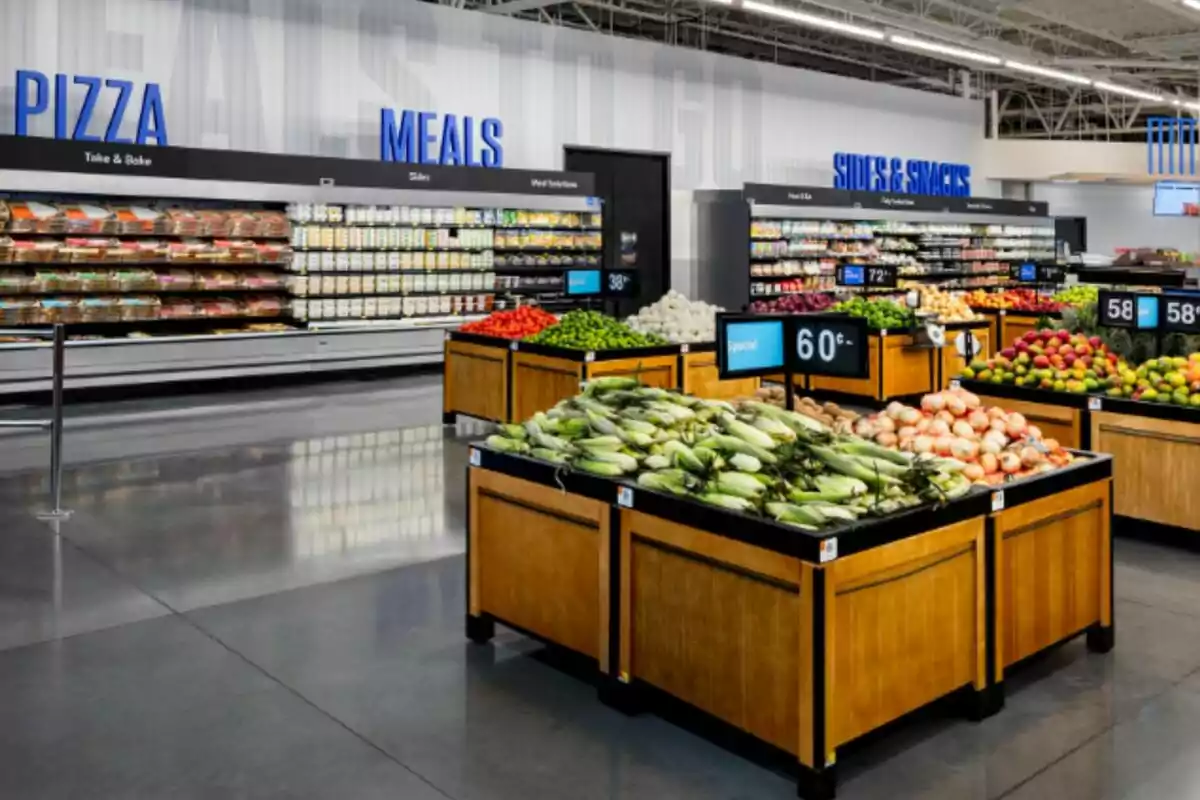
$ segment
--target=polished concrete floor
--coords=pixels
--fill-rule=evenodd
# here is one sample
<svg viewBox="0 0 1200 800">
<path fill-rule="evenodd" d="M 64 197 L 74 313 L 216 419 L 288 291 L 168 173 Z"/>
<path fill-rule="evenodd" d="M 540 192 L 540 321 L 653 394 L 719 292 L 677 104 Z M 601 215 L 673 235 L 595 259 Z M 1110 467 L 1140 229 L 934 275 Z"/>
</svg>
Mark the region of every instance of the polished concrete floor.
<svg viewBox="0 0 1200 800">
<path fill-rule="evenodd" d="M 440 388 L 432 377 L 250 394 L 74 406 L 67 424 L 66 503 L 75 513 L 58 532 L 32 515 L 45 505 L 44 442 L 29 436 L 0 436 L 0 798 L 374 798 L 490 800 L 785 798 L 795 795 L 791 782 L 650 716 L 627 718 L 598 704 L 592 689 L 557 668 L 523 637 L 502 632 L 494 647 L 472 647 L 463 639 L 463 477 L 469 429 L 440 426 Z M 1117 546 L 1117 648 L 1104 657 L 1071 643 L 1010 679 L 1006 711 L 980 724 L 928 714 L 874 741 L 841 762 L 840 798 L 1056 798 L 1200 798 L 1200 556 L 1122 539 Z M 0 418 L 35 412 L 0 408 Z"/>
</svg>

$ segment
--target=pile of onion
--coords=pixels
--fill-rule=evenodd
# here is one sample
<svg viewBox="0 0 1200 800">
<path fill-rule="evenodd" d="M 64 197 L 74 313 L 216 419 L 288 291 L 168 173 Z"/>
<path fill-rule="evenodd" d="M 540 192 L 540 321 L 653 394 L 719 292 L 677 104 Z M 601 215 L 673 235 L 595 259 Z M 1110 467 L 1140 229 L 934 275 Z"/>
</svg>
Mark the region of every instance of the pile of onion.
<svg viewBox="0 0 1200 800">
<path fill-rule="evenodd" d="M 1056 440 L 1044 438 L 1040 429 L 1028 423 L 1023 415 L 996 407 L 983 407 L 978 396 L 960 388 L 924 395 L 919 409 L 893 401 L 880 413 L 859 420 L 853 429 L 857 435 L 872 439 L 880 445 L 918 454 L 933 454 L 957 459 L 966 463 L 963 474 L 976 483 L 997 484 L 1009 477 L 1021 477 L 1051 470 L 1070 463 L 1073 457 Z"/>
</svg>

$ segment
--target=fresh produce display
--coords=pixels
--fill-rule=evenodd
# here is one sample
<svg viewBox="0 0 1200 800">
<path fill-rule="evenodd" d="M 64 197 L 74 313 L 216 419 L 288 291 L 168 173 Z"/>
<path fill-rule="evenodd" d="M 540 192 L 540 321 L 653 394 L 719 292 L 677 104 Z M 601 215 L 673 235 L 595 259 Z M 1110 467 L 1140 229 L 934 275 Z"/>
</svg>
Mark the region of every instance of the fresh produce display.
<svg viewBox="0 0 1200 800">
<path fill-rule="evenodd" d="M 1020 339 L 993 358 L 973 360 L 962 373 L 962 378 L 1064 392 L 1087 393 L 1122 387 L 1121 360 L 1098 338 L 1050 328 L 1028 332 Z"/>
<path fill-rule="evenodd" d="M 535 306 L 523 306 L 516 309 L 503 311 L 495 311 L 485 318 L 462 325 L 459 330 L 466 333 L 510 339 L 521 339 L 537 333 L 549 326 L 558 323 L 558 317 Z"/>
<path fill-rule="evenodd" d="M 671 290 L 656 302 L 643 308 L 625 321 L 631 329 L 642 333 L 655 334 L 675 343 L 709 342 L 716 341 L 715 314 L 725 310 L 702 301 L 691 301 L 684 294 Z"/>
<path fill-rule="evenodd" d="M 686 496 L 727 509 L 764 516 L 808 530 L 847 523 L 868 515 L 884 515 L 924 503 L 945 501 L 969 491 L 970 480 L 962 474 L 966 462 L 930 454 L 905 453 L 850 434 L 838 434 L 812 418 L 754 400 L 735 405 L 706 400 L 663 389 L 640 386 L 634 379 L 613 377 L 590 381 L 582 393 L 519 425 L 504 425 L 486 443 L 498 451 L 524 454 L 565 467 L 608 477 L 633 479 L 646 489 Z"/>
<path fill-rule="evenodd" d="M 1099 286 L 1092 284 L 1080 284 L 1063 289 L 1052 296 L 1052 300 L 1065 305 L 1079 307 L 1098 302 Z"/>
<path fill-rule="evenodd" d="M 854 427 L 854 433 L 885 447 L 893 447 L 922 459 L 933 455 L 951 458 L 967 465 L 960 470 L 963 476 L 978 484 L 993 485 L 1062 467 L 1072 462 L 1073 456 L 1054 439 L 1045 439 L 1037 427 L 1029 424 L 1021 414 L 982 405 L 979 397 L 967 391 L 953 389 L 923 396 L 919 409 L 894 402 L 875 415 L 861 419 Z"/>
<path fill-rule="evenodd" d="M 638 348 L 667 344 L 667 340 L 657 334 L 636 332 L 624 323 L 595 311 L 575 310 L 565 314 L 558 323 L 545 328 L 524 340 L 533 343 L 564 348 L 586 350 L 604 350 Z"/>
<path fill-rule="evenodd" d="M 1000 292 L 972 291 L 966 297 L 966 301 L 972 308 L 985 309 L 1005 309 L 1033 313 L 1047 313 L 1060 311 L 1063 304 L 1047 298 L 1028 288 L 1016 288 Z"/>
<path fill-rule="evenodd" d="M 1149 360 L 1139 365 L 1136 369 L 1123 365 L 1120 374 L 1120 385 L 1108 388 L 1107 395 L 1115 397 L 1127 397 L 1148 402 L 1171 403 L 1193 407 L 1200 407 L 1200 353 L 1193 353 L 1186 357 L 1162 357 Z"/>
<path fill-rule="evenodd" d="M 860 418 L 861 414 L 843 408 L 832 402 L 819 403 L 811 397 L 798 395 L 793 398 L 793 410 L 815 419 L 838 433 L 849 432 L 854 422 Z M 770 384 L 760 387 L 755 394 L 755 399 L 781 408 L 786 407 L 786 395 L 784 387 L 776 384 Z"/>
<path fill-rule="evenodd" d="M 834 305 L 835 300 L 831 294 L 816 292 L 812 293 L 795 294 L 769 300 L 754 300 L 749 307 L 749 311 L 756 313 L 809 313 L 825 311 Z"/>
<path fill-rule="evenodd" d="M 831 310 L 866 319 L 869 328 L 873 330 L 898 330 L 914 327 L 916 320 L 914 312 L 905 306 L 888 299 L 876 298 L 869 299 L 857 296 L 835 305 Z"/>
<path fill-rule="evenodd" d="M 935 313 L 942 323 L 959 322 L 966 322 L 979 319 L 979 315 L 970 308 L 962 293 L 944 291 L 935 286 L 924 285 L 919 288 L 921 310 Z"/>
</svg>

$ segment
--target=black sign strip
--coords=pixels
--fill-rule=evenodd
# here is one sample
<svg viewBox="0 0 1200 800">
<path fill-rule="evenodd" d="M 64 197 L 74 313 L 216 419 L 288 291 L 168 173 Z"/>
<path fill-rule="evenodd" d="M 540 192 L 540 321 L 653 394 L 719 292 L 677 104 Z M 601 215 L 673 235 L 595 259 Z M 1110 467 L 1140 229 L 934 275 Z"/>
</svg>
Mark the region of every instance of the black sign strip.
<svg viewBox="0 0 1200 800">
<path fill-rule="evenodd" d="M 753 204 L 810 207 L 849 208 L 880 210 L 893 210 L 1022 217 L 1049 217 L 1049 208 L 1046 202 L 1025 201 L 980 197 L 949 197 L 893 193 L 853 191 L 811 186 L 793 186 L 751 183 L 744 185 L 743 196 Z"/>
<path fill-rule="evenodd" d="M 45 172 L 96 174 L 292 185 L 567 196 L 595 196 L 595 177 L 588 173 L 418 165 L 367 160 L 225 150 L 111 144 L 8 135 L 0 137 L 0 169 Z"/>
</svg>

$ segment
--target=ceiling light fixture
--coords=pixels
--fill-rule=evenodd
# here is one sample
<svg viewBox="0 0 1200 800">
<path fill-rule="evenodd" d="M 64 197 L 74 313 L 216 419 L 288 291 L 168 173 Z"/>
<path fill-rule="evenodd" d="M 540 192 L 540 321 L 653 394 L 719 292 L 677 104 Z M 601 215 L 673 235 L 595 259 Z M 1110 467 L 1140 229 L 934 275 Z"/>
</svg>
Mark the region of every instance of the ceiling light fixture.
<svg viewBox="0 0 1200 800">
<path fill-rule="evenodd" d="M 1083 85 L 1092 85 L 1092 80 L 1083 76 L 1011 60 L 1007 60 L 1003 63 L 1006 68 L 1053 79 Z"/>
<path fill-rule="evenodd" d="M 891 42 L 902 46 L 980 63 L 996 66 L 1002 64 L 1002 59 L 998 57 L 984 53 L 928 41 L 920 40 L 898 35 L 892 35 L 888 37 Z"/>
<path fill-rule="evenodd" d="M 1188 7 L 1195 10 L 1200 10 L 1200 0 L 1182 0 L 1183 4 Z"/>
<path fill-rule="evenodd" d="M 813 15 L 776 5 L 758 2 L 754 0 L 743 0 L 740 5 L 742 9 L 793 21 L 803 25 L 829 30 L 878 41 L 884 41 L 885 35 L 880 31 L 843 22 L 825 17 Z"/>
<path fill-rule="evenodd" d="M 1095 88 L 1112 93 L 1152 102 L 1163 102 L 1163 96 L 1144 91 L 1116 85 L 1096 80 L 1093 84 Z"/>
</svg>

